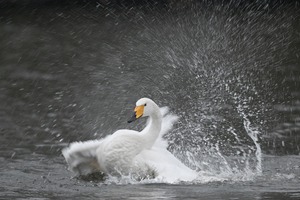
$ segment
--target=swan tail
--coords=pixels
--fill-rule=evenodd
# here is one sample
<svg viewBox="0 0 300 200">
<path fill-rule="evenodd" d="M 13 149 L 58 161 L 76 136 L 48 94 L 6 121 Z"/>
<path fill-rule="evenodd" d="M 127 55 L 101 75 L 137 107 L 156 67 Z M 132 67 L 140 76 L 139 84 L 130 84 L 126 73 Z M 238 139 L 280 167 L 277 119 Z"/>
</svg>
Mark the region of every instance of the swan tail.
<svg viewBox="0 0 300 200">
<path fill-rule="evenodd" d="M 68 169 L 74 173 L 77 175 L 75 176 L 83 175 L 87 175 L 92 173 L 101 171 L 101 169 L 98 162 L 97 161 L 96 150 L 100 145 L 102 142 L 102 140 L 89 140 L 91 141 L 81 142 L 76 142 L 72 143 L 67 147 L 62 150 L 62 153 L 68 165 Z"/>
</svg>

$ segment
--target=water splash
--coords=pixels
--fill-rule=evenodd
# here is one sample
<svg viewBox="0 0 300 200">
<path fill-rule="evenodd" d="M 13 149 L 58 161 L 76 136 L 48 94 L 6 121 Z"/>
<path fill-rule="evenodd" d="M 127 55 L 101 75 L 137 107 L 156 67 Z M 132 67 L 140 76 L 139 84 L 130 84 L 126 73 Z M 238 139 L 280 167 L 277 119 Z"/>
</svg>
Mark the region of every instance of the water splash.
<svg viewBox="0 0 300 200">
<path fill-rule="evenodd" d="M 252 180 L 262 174 L 262 155 L 258 137 L 260 133 L 257 128 L 253 126 L 246 113 L 240 105 L 238 96 L 233 96 L 237 105 L 237 111 L 240 115 L 242 117 L 244 128 L 247 134 L 254 143 L 251 145 L 245 145 L 248 148 L 242 147 L 243 141 L 236 132 L 236 131 L 232 126 L 226 134 L 232 134 L 240 145 L 238 148 L 242 154 L 241 156 L 229 156 L 224 154 L 220 148 L 223 141 L 218 141 L 214 143 L 208 140 L 207 141 L 209 148 L 205 149 L 197 149 L 201 147 L 199 146 L 194 147 L 193 151 L 178 151 L 172 152 L 178 157 L 188 166 L 193 170 L 197 171 L 197 175 L 193 181 L 186 182 L 187 184 L 194 183 L 222 182 L 227 181 L 231 181 L 235 182 Z M 155 178 L 147 178 L 140 180 L 135 179 L 130 175 L 119 177 L 110 177 L 104 182 L 107 184 L 137 184 L 160 183 L 169 183 L 173 184 L 180 183 L 185 179 L 184 175 L 176 180 L 172 178 L 172 173 L 167 173 L 166 176 L 162 175 Z M 162 131 L 163 134 L 167 134 L 166 130 L 170 130 L 177 118 L 173 113 L 170 118 L 166 117 L 163 122 L 166 131 Z M 159 138 L 157 145 L 166 145 L 164 139 Z M 255 147 L 255 159 L 252 158 L 253 144 Z M 202 154 L 206 154 L 206 156 L 200 156 L 199 151 Z"/>
<path fill-rule="evenodd" d="M 252 140 L 255 145 L 256 149 L 255 155 L 256 155 L 257 162 L 256 169 L 257 173 L 260 174 L 262 173 L 262 153 L 260 145 L 258 142 L 259 139 L 258 136 L 260 133 L 258 129 L 258 128 L 252 126 L 250 121 L 247 116 L 241 108 L 242 107 L 238 106 L 238 111 L 240 115 L 242 115 L 244 122 L 244 126 L 246 131 L 248 135 Z"/>
<path fill-rule="evenodd" d="M 199 177 L 195 182 L 224 181 L 245 181 L 252 180 L 261 175 L 262 175 L 262 152 L 260 144 L 260 138 L 261 132 L 257 124 L 250 119 L 255 117 L 254 112 L 249 105 L 255 96 L 251 96 L 245 99 L 245 93 L 240 91 L 244 91 L 244 88 L 250 88 L 248 85 L 243 83 L 238 79 L 234 82 L 235 90 L 231 89 L 230 84 L 225 84 L 226 91 L 227 91 L 233 101 L 234 109 L 238 117 L 242 124 L 242 129 L 234 126 L 233 124 L 226 129 L 223 128 L 222 133 L 218 134 L 212 132 L 207 135 L 199 133 L 204 129 L 199 128 L 199 124 L 189 123 L 189 125 L 185 128 L 189 135 L 186 132 L 182 133 L 180 138 L 184 140 L 182 143 L 191 142 L 186 146 L 182 145 L 177 148 L 171 148 L 174 153 L 190 167 L 198 171 Z M 210 119 L 212 124 L 216 123 L 214 119 Z M 176 139 L 170 142 L 172 143 L 176 143 Z M 252 89 L 255 94 L 255 88 Z M 182 128 L 176 130 L 182 130 Z M 196 134 L 193 132 L 199 132 Z"/>
</svg>

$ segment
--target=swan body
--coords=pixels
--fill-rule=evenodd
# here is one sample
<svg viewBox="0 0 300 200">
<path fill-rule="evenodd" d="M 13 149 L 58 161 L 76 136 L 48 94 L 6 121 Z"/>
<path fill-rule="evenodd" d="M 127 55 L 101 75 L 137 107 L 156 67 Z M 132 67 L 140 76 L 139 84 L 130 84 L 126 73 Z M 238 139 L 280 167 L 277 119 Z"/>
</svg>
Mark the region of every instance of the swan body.
<svg viewBox="0 0 300 200">
<path fill-rule="evenodd" d="M 134 121 L 142 117 L 149 117 L 147 125 L 141 132 L 125 129 L 118 130 L 111 135 L 109 135 L 102 139 L 83 142 L 77 142 L 71 143 L 69 147 L 64 148 L 62 152 L 69 166 L 69 169 L 77 175 L 86 175 L 95 172 L 102 172 L 109 175 L 116 176 L 134 174 L 145 177 L 154 177 L 171 182 L 178 181 L 190 181 L 196 178 L 197 174 L 195 171 L 187 167 L 167 150 L 167 142 L 161 138 L 168 130 L 172 128 L 172 124 L 178 119 L 173 115 L 167 115 L 167 109 L 160 109 L 150 98 L 142 98 L 136 102 L 135 112 L 134 115 L 128 122 Z"/>
</svg>

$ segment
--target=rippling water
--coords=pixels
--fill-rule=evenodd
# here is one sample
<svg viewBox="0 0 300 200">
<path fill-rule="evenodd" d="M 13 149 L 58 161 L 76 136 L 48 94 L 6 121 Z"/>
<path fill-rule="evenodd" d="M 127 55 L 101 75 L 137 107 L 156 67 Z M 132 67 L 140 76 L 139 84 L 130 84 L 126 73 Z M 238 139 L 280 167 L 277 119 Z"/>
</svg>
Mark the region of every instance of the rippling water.
<svg viewBox="0 0 300 200">
<path fill-rule="evenodd" d="M 1 199 L 20 198 L 54 198 L 147 199 L 151 198 L 188 199 L 300 199 L 300 167 L 299 146 L 300 116 L 300 90 L 299 48 L 300 41 L 299 4 L 290 2 L 284 3 L 275 1 L 244 3 L 237 1 L 226 3 L 219 1 L 202 3 L 174 1 L 132 3 L 128 1 L 93 1 L 89 2 L 25 1 L 0 3 L 0 118 L 1 144 L 0 150 L 1 168 Z M 72 178 L 60 150 L 70 142 L 99 138 L 111 133 L 120 128 L 141 129 L 144 122 L 127 125 L 127 119 L 131 114 L 134 102 L 142 96 L 152 97 L 160 106 L 168 106 L 181 118 L 174 130 L 167 135 L 170 150 L 185 163 L 203 175 L 203 180 L 192 183 L 167 184 L 156 182 L 137 183 L 130 180 L 122 180 L 118 182 L 93 182 Z"/>
</svg>

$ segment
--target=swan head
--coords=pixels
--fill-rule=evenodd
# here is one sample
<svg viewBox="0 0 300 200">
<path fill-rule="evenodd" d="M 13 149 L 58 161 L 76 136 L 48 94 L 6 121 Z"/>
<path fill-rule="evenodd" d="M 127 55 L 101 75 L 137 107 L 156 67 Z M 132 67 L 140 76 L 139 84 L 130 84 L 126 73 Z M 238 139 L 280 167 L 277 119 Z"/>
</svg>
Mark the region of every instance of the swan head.
<svg viewBox="0 0 300 200">
<path fill-rule="evenodd" d="M 130 123 L 142 117 L 150 116 L 157 112 L 157 111 L 160 112 L 159 109 L 159 108 L 156 103 L 152 100 L 148 98 L 141 98 L 136 102 L 136 106 L 134 110 L 135 113 L 134 114 L 130 120 L 128 120 L 128 123 Z"/>
</svg>

